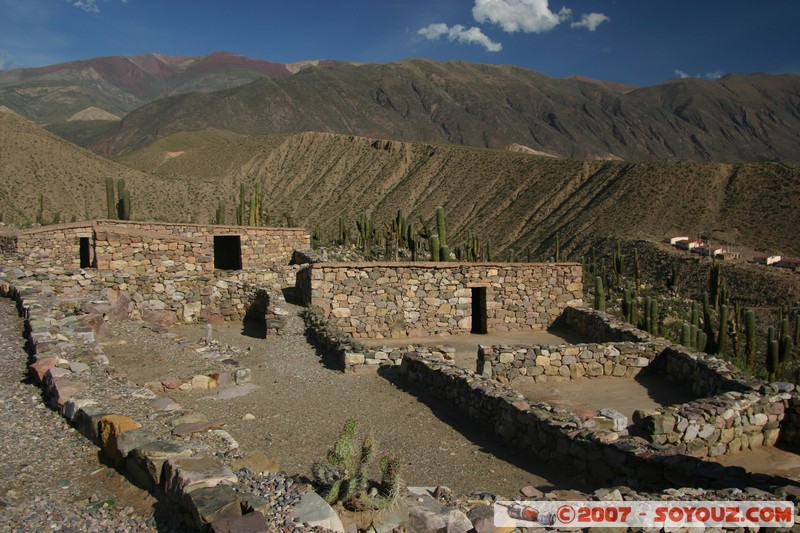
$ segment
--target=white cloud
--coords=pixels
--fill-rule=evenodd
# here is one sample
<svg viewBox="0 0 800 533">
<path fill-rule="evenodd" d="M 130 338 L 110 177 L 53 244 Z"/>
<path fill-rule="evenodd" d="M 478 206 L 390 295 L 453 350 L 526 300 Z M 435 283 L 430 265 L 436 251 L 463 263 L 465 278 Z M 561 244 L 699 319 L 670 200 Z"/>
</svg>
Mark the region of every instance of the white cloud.
<svg viewBox="0 0 800 533">
<path fill-rule="evenodd" d="M 673 73 L 680 78 L 683 79 L 691 77 L 690 75 L 683 71 L 679 69 L 674 69 Z"/>
<path fill-rule="evenodd" d="M 591 13 L 582 15 L 580 21 L 570 23 L 571 28 L 585 28 L 592 33 L 601 24 L 610 20 L 610 18 L 604 14 L 591 12 Z"/>
<path fill-rule="evenodd" d="M 83 10 L 90 13 L 99 13 L 99 9 L 96 4 L 96 0 L 64 0 L 72 4 L 72 6 Z"/>
<path fill-rule="evenodd" d="M 563 7 L 557 12 L 550 11 L 548 0 L 476 0 L 472 11 L 474 19 L 479 23 L 490 22 L 498 25 L 505 31 L 509 33 L 520 31 L 527 33 L 539 33 L 549 31 L 572 16 L 572 9 Z"/>
<path fill-rule="evenodd" d="M 722 77 L 724 74 L 720 69 L 716 69 L 708 74 L 707 73 L 705 77 L 710 80 L 716 80 Z"/>
<path fill-rule="evenodd" d="M 456 41 L 462 43 L 482 45 L 488 52 L 498 52 L 502 50 L 502 44 L 493 41 L 477 27 L 466 28 L 461 25 L 455 25 L 451 27 L 443 23 L 437 23 L 420 29 L 417 33 L 425 37 L 430 40 L 435 40 L 446 35 L 451 42 Z"/>
</svg>

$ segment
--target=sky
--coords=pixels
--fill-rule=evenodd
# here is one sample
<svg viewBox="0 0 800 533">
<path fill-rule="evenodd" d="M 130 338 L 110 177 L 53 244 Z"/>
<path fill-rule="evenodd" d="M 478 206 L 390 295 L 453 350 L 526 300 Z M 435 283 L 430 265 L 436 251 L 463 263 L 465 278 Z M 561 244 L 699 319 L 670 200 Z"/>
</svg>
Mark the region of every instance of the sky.
<svg viewBox="0 0 800 533">
<path fill-rule="evenodd" d="M 316 59 L 382 63 L 417 57 L 522 66 L 555 77 L 574 75 L 638 85 L 651 85 L 674 77 L 718 78 L 729 73 L 800 73 L 800 0 L 281 0 L 0 0 L 0 69 L 33 67 L 101 56 L 153 53 L 196 56 L 222 50 L 269 61 L 286 62 Z"/>
</svg>

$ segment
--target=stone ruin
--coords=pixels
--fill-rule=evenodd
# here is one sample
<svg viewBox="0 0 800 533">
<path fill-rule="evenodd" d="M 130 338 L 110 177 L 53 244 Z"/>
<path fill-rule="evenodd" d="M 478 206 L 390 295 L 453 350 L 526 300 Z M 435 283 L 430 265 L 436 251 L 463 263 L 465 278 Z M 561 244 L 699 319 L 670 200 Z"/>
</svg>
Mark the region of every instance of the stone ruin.
<svg viewBox="0 0 800 533">
<path fill-rule="evenodd" d="M 794 385 L 765 383 L 742 375 L 728 363 L 673 345 L 596 311 L 583 308 L 580 264 L 368 263 L 290 264 L 309 247 L 309 233 L 299 229 L 145 223 L 100 220 L 24 231 L 0 237 L 5 263 L 0 272 L 0 291 L 16 299 L 26 318 L 33 362 L 50 357 L 64 337 L 91 346 L 95 330 L 112 318 L 140 318 L 165 325 L 177 322 L 264 319 L 265 335 L 280 333 L 280 312 L 274 306 L 286 288 L 307 305 L 306 324 L 321 347 L 336 354 L 344 371 L 397 371 L 439 395 L 497 434 L 503 442 L 575 471 L 576 476 L 652 493 L 626 492 L 630 498 L 678 499 L 689 494 L 675 489 L 694 486 L 691 496 L 709 499 L 795 498 L 800 492 L 796 483 L 702 460 L 778 442 L 797 444 L 800 437 L 800 399 Z M 687 404 L 635 413 L 631 424 L 609 411 L 588 417 L 527 399 L 507 385 L 515 379 L 576 380 L 602 376 L 633 377 L 642 371 L 690 384 L 698 399 Z M 124 437 L 126 431 L 108 430 L 102 443 L 98 424 L 107 414 L 93 411 L 90 392 L 77 376 L 50 368 L 40 375 L 50 404 L 111 454 L 127 454 L 132 475 L 151 485 L 162 483 L 160 468 L 166 457 L 190 455 L 190 451 Z M 476 373 L 448 362 L 448 352 L 419 346 L 389 349 L 365 348 L 357 339 L 495 331 L 536 331 L 556 325 L 571 328 L 593 342 L 558 346 L 480 346 Z M 224 487 L 188 492 L 177 499 L 200 528 L 217 518 L 219 509 L 204 507 L 209 498 L 229 509 L 247 509 L 247 495 L 224 493 Z M 76 357 L 93 353 L 83 346 Z"/>
</svg>

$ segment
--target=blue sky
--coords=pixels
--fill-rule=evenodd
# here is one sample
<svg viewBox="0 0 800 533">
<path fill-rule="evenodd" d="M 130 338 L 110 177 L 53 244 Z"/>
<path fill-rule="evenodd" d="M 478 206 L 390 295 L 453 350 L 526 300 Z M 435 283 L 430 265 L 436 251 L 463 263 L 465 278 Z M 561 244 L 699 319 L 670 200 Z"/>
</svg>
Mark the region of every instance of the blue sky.
<svg viewBox="0 0 800 533">
<path fill-rule="evenodd" d="M 646 85 L 681 76 L 712 78 L 732 72 L 800 72 L 800 0 L 296 0 L 0 0 L 0 69 L 31 67 L 107 55 L 127 55 L 155 52 L 167 55 L 205 55 L 219 49 L 276 62 L 326 58 L 362 62 L 388 62 L 414 57 L 517 65 L 558 77 L 577 74 L 599 79 Z"/>
</svg>

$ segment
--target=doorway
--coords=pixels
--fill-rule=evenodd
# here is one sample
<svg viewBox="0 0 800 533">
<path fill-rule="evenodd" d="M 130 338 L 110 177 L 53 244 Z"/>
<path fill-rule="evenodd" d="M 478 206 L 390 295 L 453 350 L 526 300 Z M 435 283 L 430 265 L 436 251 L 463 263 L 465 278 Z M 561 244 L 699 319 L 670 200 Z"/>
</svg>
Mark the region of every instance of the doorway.
<svg viewBox="0 0 800 533">
<path fill-rule="evenodd" d="M 472 326 L 471 333 L 478 334 L 487 334 L 488 332 L 487 324 L 488 320 L 487 315 L 487 287 L 471 287 L 472 299 Z"/>
<path fill-rule="evenodd" d="M 92 256 L 91 251 L 91 242 L 89 237 L 79 237 L 79 246 L 80 268 L 84 269 L 93 267 Z"/>
<path fill-rule="evenodd" d="M 214 236 L 213 248 L 214 256 L 214 268 L 222 270 L 240 270 L 242 267 L 241 238 L 237 235 L 225 235 L 221 236 Z"/>
</svg>

